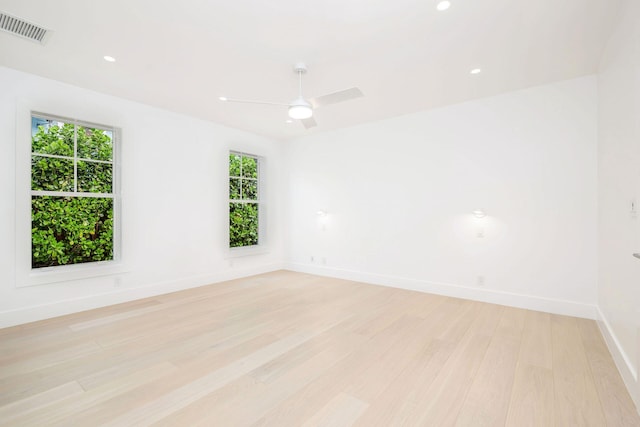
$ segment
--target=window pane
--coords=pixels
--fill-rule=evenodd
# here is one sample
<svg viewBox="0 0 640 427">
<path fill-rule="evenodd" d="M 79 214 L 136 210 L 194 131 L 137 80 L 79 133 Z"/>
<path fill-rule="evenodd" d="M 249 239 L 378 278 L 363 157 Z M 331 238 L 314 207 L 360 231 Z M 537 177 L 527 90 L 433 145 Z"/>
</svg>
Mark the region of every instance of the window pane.
<svg viewBox="0 0 640 427">
<path fill-rule="evenodd" d="M 113 157 L 113 136 L 112 131 L 108 131 L 100 129 L 78 126 L 77 131 L 77 141 L 78 157 L 82 158 L 107 161 L 111 161 Z"/>
<path fill-rule="evenodd" d="M 87 161 L 78 161 L 77 166 L 78 188 L 78 192 L 87 192 L 110 193 L 112 192 L 112 170 L 113 168 L 111 164 L 89 162 Z"/>
<path fill-rule="evenodd" d="M 113 200 L 109 198 L 73 198 L 40 196 L 33 196 L 32 201 L 32 267 L 36 268 L 108 260 L 113 260 Z"/>
<path fill-rule="evenodd" d="M 230 235 L 230 247 L 236 247 L 253 246 L 258 244 L 258 203 L 229 203 Z"/>
<path fill-rule="evenodd" d="M 242 177 L 257 178 L 257 158 L 242 156 Z"/>
<path fill-rule="evenodd" d="M 72 124 L 32 117 L 32 152 L 38 153 L 74 157 L 74 125 Z"/>
<path fill-rule="evenodd" d="M 230 178 L 229 185 L 229 189 L 230 199 L 235 199 L 233 200 L 241 199 L 241 180 L 238 178 Z"/>
<path fill-rule="evenodd" d="M 73 161 L 66 159 L 42 157 L 33 154 L 31 168 L 31 190 L 59 191 L 73 191 L 74 187 L 74 178 Z"/>
<path fill-rule="evenodd" d="M 241 156 L 231 153 L 229 156 L 229 175 L 231 176 L 235 176 L 239 177 L 241 174 Z"/>
<path fill-rule="evenodd" d="M 242 179 L 242 195 L 243 199 L 248 200 L 258 200 L 258 184 L 257 180 Z"/>
</svg>

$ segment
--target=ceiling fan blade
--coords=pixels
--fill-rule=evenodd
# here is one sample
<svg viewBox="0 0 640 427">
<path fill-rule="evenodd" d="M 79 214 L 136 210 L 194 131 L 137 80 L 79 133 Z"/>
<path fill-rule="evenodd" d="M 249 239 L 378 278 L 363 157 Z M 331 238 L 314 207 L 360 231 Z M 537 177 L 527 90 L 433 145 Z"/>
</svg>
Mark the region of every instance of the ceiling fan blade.
<svg viewBox="0 0 640 427">
<path fill-rule="evenodd" d="M 306 129 L 307 129 L 318 126 L 317 125 L 317 123 L 313 117 L 311 117 L 309 118 L 300 120 Z"/>
<path fill-rule="evenodd" d="M 289 104 L 283 103 L 264 101 L 248 100 L 234 99 L 230 98 L 226 98 L 224 99 L 220 99 L 221 101 L 226 102 L 238 103 L 255 104 L 268 105 L 285 106 L 289 106 Z"/>
<path fill-rule="evenodd" d="M 313 107 L 319 107 L 323 106 L 337 103 L 357 98 L 364 96 L 364 95 L 360 89 L 356 87 L 351 87 L 353 88 L 346 89 L 318 97 L 309 99 Z"/>
</svg>

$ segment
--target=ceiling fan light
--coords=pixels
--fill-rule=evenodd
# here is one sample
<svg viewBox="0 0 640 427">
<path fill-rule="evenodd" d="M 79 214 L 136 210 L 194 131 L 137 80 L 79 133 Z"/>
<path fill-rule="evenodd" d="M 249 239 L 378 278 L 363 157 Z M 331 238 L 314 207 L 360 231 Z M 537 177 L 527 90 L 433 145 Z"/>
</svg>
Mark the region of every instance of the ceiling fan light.
<svg viewBox="0 0 640 427">
<path fill-rule="evenodd" d="M 288 115 L 293 119 L 306 119 L 312 117 L 313 111 L 311 107 L 307 105 L 291 105 L 288 110 Z"/>
</svg>

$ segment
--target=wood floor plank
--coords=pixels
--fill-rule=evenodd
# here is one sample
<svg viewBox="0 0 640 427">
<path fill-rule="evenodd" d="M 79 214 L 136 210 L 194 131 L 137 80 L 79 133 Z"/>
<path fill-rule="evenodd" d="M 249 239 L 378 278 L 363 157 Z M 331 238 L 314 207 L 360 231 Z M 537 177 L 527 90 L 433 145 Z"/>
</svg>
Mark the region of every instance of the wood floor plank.
<svg viewBox="0 0 640 427">
<path fill-rule="evenodd" d="M 520 348 L 524 318 L 524 311 L 512 308 L 505 308 L 497 328 L 492 338 L 484 358 L 456 421 L 456 426 L 497 426 L 504 425 L 508 411 L 509 402 L 505 397 L 511 394 Z"/>
<path fill-rule="evenodd" d="M 15 418 L 19 416 L 23 417 L 30 414 L 40 408 L 46 405 L 57 404 L 61 401 L 68 399 L 74 399 L 84 393 L 84 389 L 75 381 L 70 382 L 43 392 L 12 403 L 4 406 L 0 407 L 0 420 L 6 424 L 13 423 Z"/>
<path fill-rule="evenodd" d="M 455 420 L 456 408 L 448 406 L 454 402 L 450 398 L 457 394 L 455 389 L 462 383 L 455 380 L 450 381 L 451 375 L 464 377 L 466 372 L 475 368 L 464 363 L 459 363 L 462 349 L 467 349 L 470 355 L 475 351 L 478 357 L 482 358 L 482 350 L 476 347 L 474 350 L 467 347 L 468 340 L 475 332 L 490 329 L 497 323 L 502 308 L 495 306 L 484 306 L 480 304 L 460 304 L 460 300 L 449 301 L 458 309 L 438 313 L 426 320 L 435 325 L 434 337 L 440 337 L 433 340 L 405 369 L 370 406 L 363 416 L 357 420 L 356 425 L 360 426 L 375 425 L 443 425 L 452 424 Z M 452 419 L 446 420 L 443 412 L 438 414 L 432 404 L 437 404 L 441 402 L 440 396 L 447 396 L 442 402 L 453 415 Z M 468 385 L 462 388 L 462 402 Z M 461 368 L 454 372 L 455 365 Z M 401 398 L 394 394 L 400 393 Z"/>
<path fill-rule="evenodd" d="M 551 314 L 529 311 L 524 311 L 525 315 L 520 350 L 514 376 L 514 381 L 510 397 L 507 417 L 505 426 L 541 427 L 554 425 L 555 420 L 554 401 L 553 364 L 551 324 Z"/>
<path fill-rule="evenodd" d="M 525 365 L 533 365 L 552 370 L 553 366 L 552 341 L 551 328 L 551 314 L 545 313 L 526 310 L 525 319 L 522 335 L 522 345 L 518 363 Z"/>
<path fill-rule="evenodd" d="M 502 313 L 503 307 L 486 304 L 482 304 L 474 321 L 460 341 L 458 345 L 437 376 L 427 389 L 426 394 L 432 398 L 422 402 L 414 407 L 417 416 L 415 425 L 454 425 L 469 389 L 485 355 Z"/>
<path fill-rule="evenodd" d="M 224 386 L 156 423 L 160 426 L 188 425 L 193 427 L 215 425 L 249 425 L 259 419 L 274 406 L 296 393 L 302 387 L 319 376 L 351 351 L 359 342 L 350 334 L 344 336 L 344 342 L 340 349 L 320 348 L 301 363 L 293 366 L 285 372 L 281 372 L 268 383 L 258 382 L 253 375 L 258 369 Z M 252 408 L 248 412 L 245 408 Z M 250 383 L 250 387 L 245 386 Z"/>
<path fill-rule="evenodd" d="M 504 426 L 515 427 L 545 427 L 555 425 L 554 394 L 553 370 L 525 363 L 518 363 L 515 374 L 506 422 Z"/>
<path fill-rule="evenodd" d="M 394 325 L 390 325 L 370 338 L 357 349 L 332 367 L 323 374 L 290 397 L 274 407 L 253 425 L 260 426 L 299 425 L 305 422 L 331 400 L 336 394 L 340 393 L 390 349 L 403 339 L 397 335 L 397 329 Z"/>
<path fill-rule="evenodd" d="M 311 339 L 316 333 L 299 333 L 284 338 L 222 368 L 202 377 L 155 400 L 124 414 L 105 424 L 105 426 L 147 426 L 205 396 L 220 387 L 264 364 Z"/>
<path fill-rule="evenodd" d="M 592 374 L 587 361 L 576 319 L 564 316 L 553 315 L 551 320 L 552 334 L 553 366 L 555 409 L 555 425 L 598 426 L 604 426 L 606 423 Z"/>
<path fill-rule="evenodd" d="M 159 426 L 187 425 L 191 426 L 230 425 L 248 425 L 256 421 L 278 403 L 289 397 L 361 345 L 364 340 L 361 336 L 343 330 L 341 322 L 333 327 L 286 353 L 255 369 L 248 374 L 214 391 L 156 423 Z M 249 406 L 251 411 L 243 410 Z M 245 384 L 253 384 L 246 388 Z"/>
<path fill-rule="evenodd" d="M 47 352 L 35 354 L 30 357 L 25 357 L 17 359 L 13 359 L 0 365 L 0 379 L 28 372 L 40 367 L 45 367 L 55 365 L 65 360 L 74 359 L 87 355 L 96 354 L 102 350 L 102 347 L 92 340 L 79 342 L 72 346 L 60 348 Z"/>
<path fill-rule="evenodd" d="M 340 393 L 316 414 L 303 424 L 303 427 L 347 427 L 353 425 L 354 422 L 368 406 L 368 404 L 354 397 L 344 393 Z"/>
<path fill-rule="evenodd" d="M 98 402 L 82 412 L 69 417 L 70 425 L 101 425 L 113 421 L 115 414 L 127 414 L 168 396 L 176 391 L 185 389 L 205 377 L 228 366 L 229 364 L 244 358 L 278 341 L 278 337 L 263 335 L 221 352 L 207 355 L 186 365 L 179 367 L 160 378 L 140 384 L 139 387 L 133 388 L 114 396 L 109 399 Z M 114 379 L 109 383 L 118 383 L 120 379 Z M 108 387 L 108 383 L 99 388 Z"/>
<path fill-rule="evenodd" d="M 428 333 L 428 323 L 419 318 L 411 316 L 403 316 L 391 325 L 395 330 L 395 342 L 364 370 L 353 378 L 344 390 L 347 394 L 365 402 L 373 402 L 402 371 L 405 365 L 417 356 L 422 349 L 430 344 L 432 338 Z"/>
<path fill-rule="evenodd" d="M 403 371 L 405 367 L 422 354 L 423 350 L 429 347 L 434 339 L 447 339 L 457 342 L 460 338 L 461 331 L 466 331 L 474 320 L 476 311 L 479 306 L 458 304 L 458 301 L 445 301 L 438 301 L 444 304 L 450 304 L 458 309 L 452 310 L 435 310 L 428 316 L 424 318 L 405 315 L 392 325 L 398 330 L 395 334 L 395 344 L 377 358 L 375 362 L 371 365 L 358 376 L 353 379 L 345 391 L 363 401 L 374 402 Z"/>
<path fill-rule="evenodd" d="M 33 426 L 177 426 L 308 426 L 312 425 L 401 426 L 640 426 L 637 412 L 594 321 L 585 320 L 288 271 L 277 271 L 0 330 L 0 425 Z"/>
<path fill-rule="evenodd" d="M 238 329 L 233 330 L 217 328 L 196 330 L 160 331 L 133 343 L 104 349 L 98 356 L 90 354 L 54 365 L 48 365 L 27 373 L 12 372 L 12 376 L 0 379 L 0 386 L 9 391 L 0 395 L 0 403 L 23 398 L 30 394 L 35 394 L 67 382 L 71 379 L 76 379 L 86 388 L 91 388 L 110 380 L 115 375 L 124 375 L 146 366 L 166 360 L 174 363 L 178 360 L 192 358 L 194 353 L 199 354 L 218 353 L 243 341 L 275 329 L 267 323 L 250 321 L 245 324 L 239 322 Z M 295 317 L 285 322 L 295 322 Z"/>
<path fill-rule="evenodd" d="M 416 421 L 411 419 L 415 416 L 417 407 L 429 398 L 426 394 L 427 385 L 431 384 L 437 376 L 453 352 L 457 345 L 451 342 L 433 339 L 414 359 L 411 363 L 405 366 L 401 374 L 378 396 L 376 400 L 372 401 L 366 411 L 356 421 L 354 425 L 361 427 L 398 425 L 405 426 L 416 425 Z"/>
<path fill-rule="evenodd" d="M 640 416 L 636 410 L 633 401 L 626 391 L 622 378 L 615 365 L 595 322 L 587 319 L 576 319 L 589 364 L 602 405 L 605 418 L 608 426 L 640 426 Z"/>
<path fill-rule="evenodd" d="M 232 425 L 251 425 L 256 422 L 273 408 L 296 394 L 304 387 L 315 380 L 349 355 L 363 342 L 363 338 L 347 333 L 341 338 L 342 344 L 338 349 L 326 349 L 309 358 L 303 363 L 294 367 L 269 384 L 265 384 L 265 389 L 253 391 L 238 396 L 222 405 L 218 401 L 214 404 L 218 409 L 212 414 L 201 419 L 194 427 L 203 427 L 228 423 Z M 251 411 L 243 410 L 251 407 Z"/>
<path fill-rule="evenodd" d="M 31 411 L 21 414 L 14 419 L 15 425 L 24 426 L 53 426 L 90 425 L 86 423 L 75 423 L 74 419 L 93 407 L 147 383 L 154 381 L 167 375 L 173 371 L 174 367 L 167 363 L 161 363 L 156 365 L 148 366 L 129 375 L 120 378 L 104 386 L 79 394 L 71 394 L 62 400 L 43 402 L 40 406 L 31 408 Z"/>
</svg>

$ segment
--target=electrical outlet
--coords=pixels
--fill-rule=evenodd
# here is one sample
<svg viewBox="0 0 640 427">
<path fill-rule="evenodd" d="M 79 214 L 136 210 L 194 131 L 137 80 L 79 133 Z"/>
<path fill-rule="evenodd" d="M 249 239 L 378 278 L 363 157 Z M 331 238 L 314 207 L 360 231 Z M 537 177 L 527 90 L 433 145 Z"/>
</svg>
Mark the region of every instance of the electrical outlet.
<svg viewBox="0 0 640 427">
<path fill-rule="evenodd" d="M 477 285 L 480 286 L 484 286 L 485 284 L 485 277 L 483 276 L 477 276 Z"/>
<path fill-rule="evenodd" d="M 313 263 L 315 262 L 315 259 L 313 255 L 311 255 L 310 258 L 310 262 Z"/>
<path fill-rule="evenodd" d="M 322 263 L 322 265 L 326 265 L 327 261 L 326 257 L 323 257 L 321 261 Z"/>
</svg>

